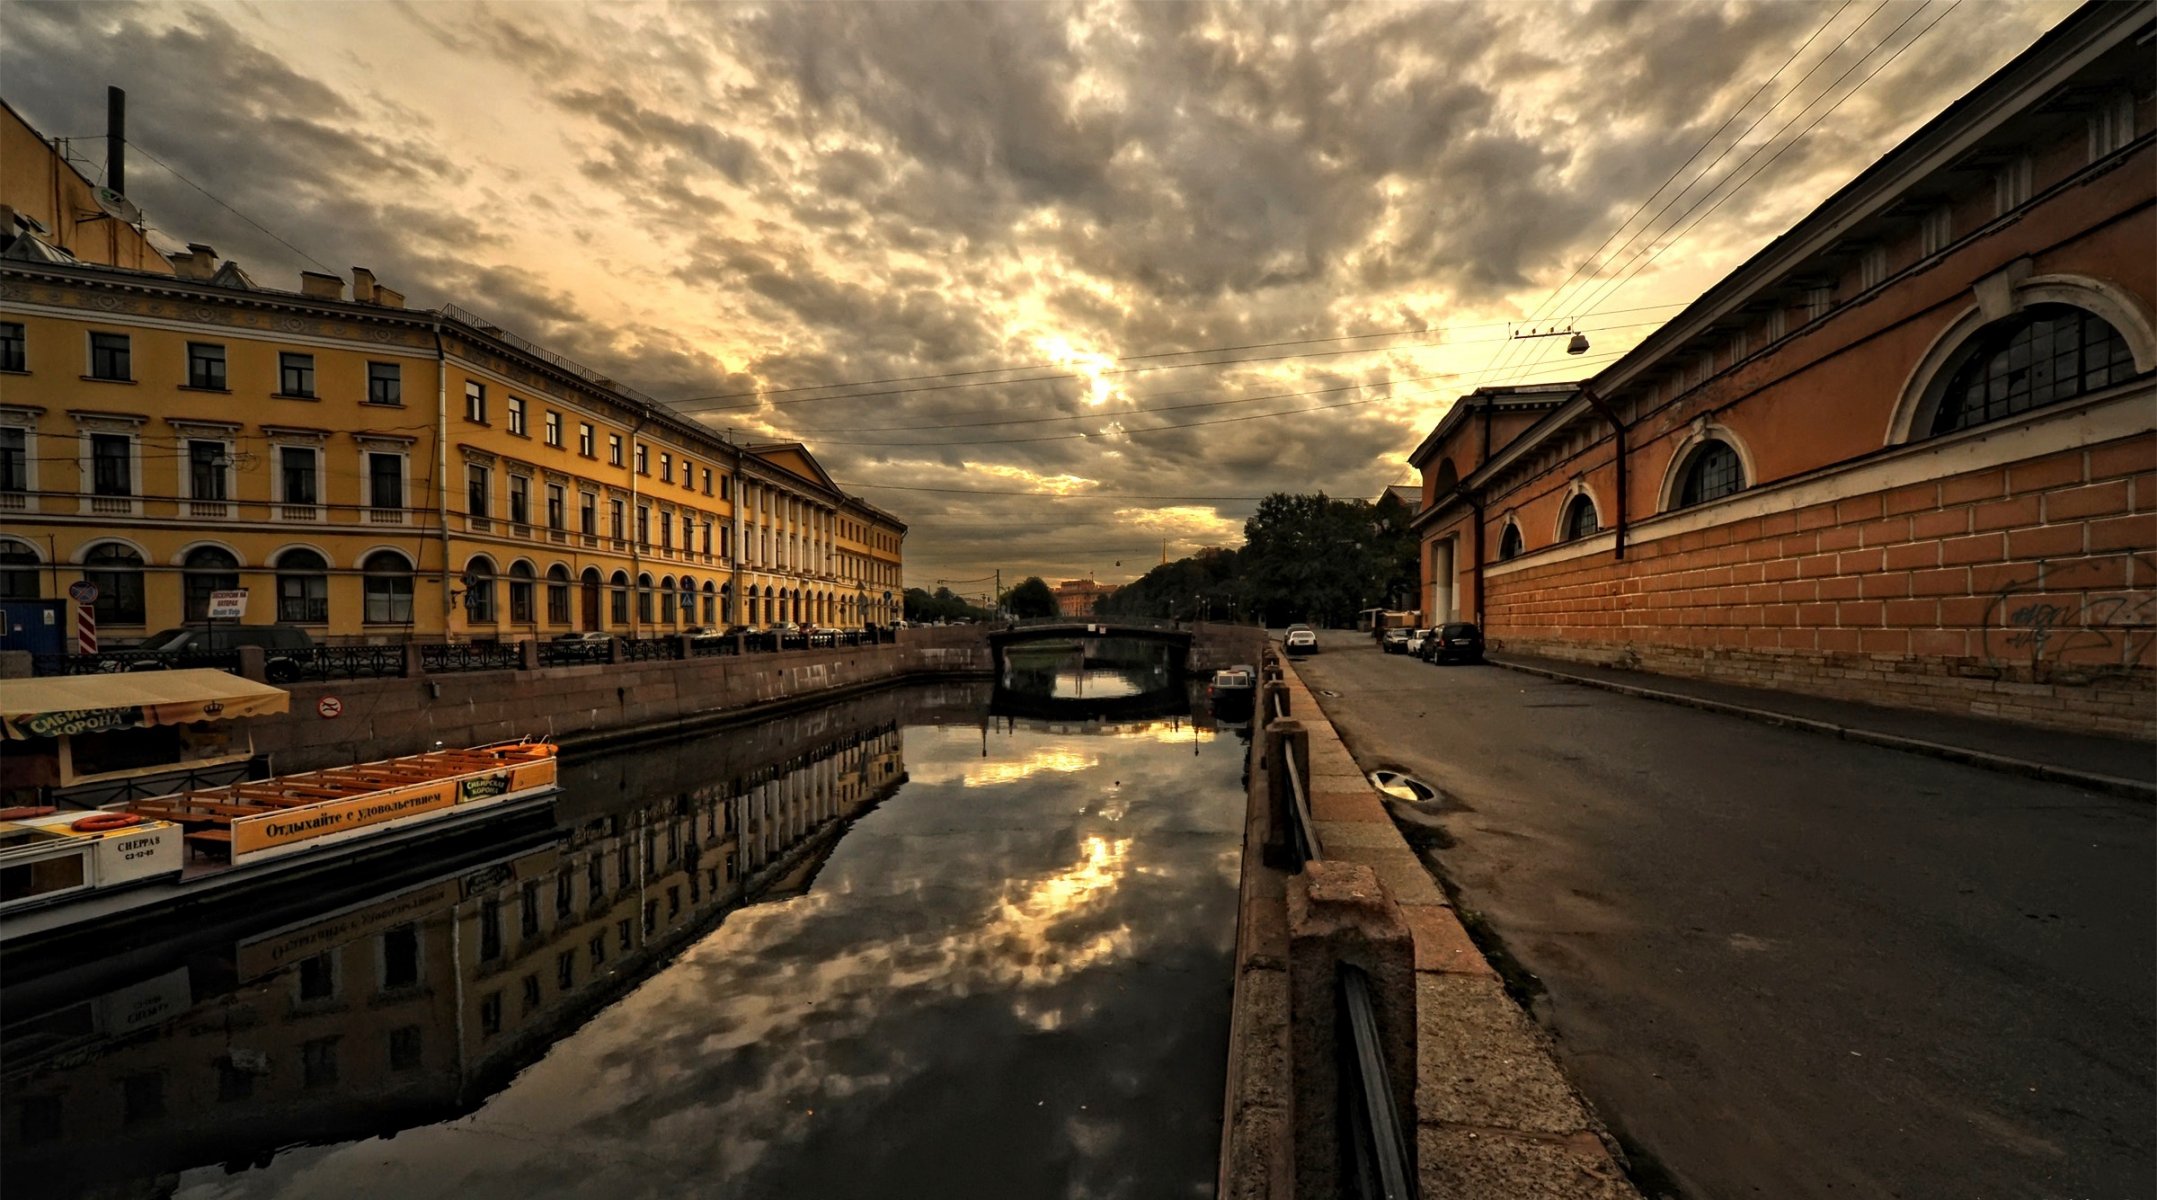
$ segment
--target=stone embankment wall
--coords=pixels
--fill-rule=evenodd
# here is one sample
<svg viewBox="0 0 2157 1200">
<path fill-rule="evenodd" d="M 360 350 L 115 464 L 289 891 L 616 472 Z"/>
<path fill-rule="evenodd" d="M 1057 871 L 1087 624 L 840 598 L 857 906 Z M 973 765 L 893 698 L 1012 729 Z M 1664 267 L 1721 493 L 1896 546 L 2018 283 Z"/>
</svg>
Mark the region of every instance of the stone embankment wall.
<svg viewBox="0 0 2157 1200">
<path fill-rule="evenodd" d="M 915 678 L 986 677 L 992 666 L 984 635 L 978 628 L 904 630 L 898 643 L 652 662 L 437 674 L 416 678 L 290 684 L 291 711 L 250 723 L 257 751 L 272 754 L 277 772 L 305 770 L 418 752 L 439 746 L 473 745 L 525 736 L 548 736 L 572 745 L 663 736 L 830 699 Z M 321 701 L 334 696 L 338 715 L 325 718 Z"/>
</svg>

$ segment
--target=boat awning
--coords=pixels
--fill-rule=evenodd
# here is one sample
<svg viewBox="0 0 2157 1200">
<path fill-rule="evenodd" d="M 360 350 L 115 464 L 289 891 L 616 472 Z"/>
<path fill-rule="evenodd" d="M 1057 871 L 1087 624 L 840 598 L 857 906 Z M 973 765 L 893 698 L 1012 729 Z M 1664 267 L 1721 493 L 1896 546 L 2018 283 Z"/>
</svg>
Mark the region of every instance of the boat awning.
<svg viewBox="0 0 2157 1200">
<path fill-rule="evenodd" d="M 289 692 L 219 670 L 181 669 L 21 679 L 0 679 L 0 722 L 7 738 L 16 740 L 265 715 L 289 711 Z"/>
</svg>

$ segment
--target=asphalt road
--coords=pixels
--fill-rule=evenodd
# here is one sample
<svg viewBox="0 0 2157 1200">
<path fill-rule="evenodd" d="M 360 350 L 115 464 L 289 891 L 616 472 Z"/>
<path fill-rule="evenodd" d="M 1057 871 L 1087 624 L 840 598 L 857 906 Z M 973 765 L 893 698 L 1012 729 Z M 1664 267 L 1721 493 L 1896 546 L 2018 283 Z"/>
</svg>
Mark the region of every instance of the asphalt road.
<svg viewBox="0 0 2157 1200">
<path fill-rule="evenodd" d="M 1364 767 L 1403 767 L 1447 792 L 1437 806 L 1455 845 L 1437 852 L 1443 871 L 1547 992 L 1536 1004 L 1576 1081 L 1634 1153 L 1651 1196 L 1661 1180 L 1682 1197 L 1901 1197 L 2143 1200 L 2157 1194 L 2157 820 L 2151 805 L 1482 666 L 1438 667 L 1378 652 L 1356 634 L 1334 633 L 1297 668 L 1314 689 Z"/>
</svg>

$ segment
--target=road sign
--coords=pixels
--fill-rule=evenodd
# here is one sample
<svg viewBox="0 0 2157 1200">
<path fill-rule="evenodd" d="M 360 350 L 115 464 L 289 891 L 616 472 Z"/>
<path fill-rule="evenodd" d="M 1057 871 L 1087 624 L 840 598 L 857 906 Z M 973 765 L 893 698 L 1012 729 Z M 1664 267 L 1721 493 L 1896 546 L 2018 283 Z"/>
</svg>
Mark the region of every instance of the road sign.
<svg viewBox="0 0 2157 1200">
<path fill-rule="evenodd" d="M 342 704 L 340 699 L 334 696 L 324 696 L 318 702 L 317 706 L 318 714 L 325 719 L 333 719 L 341 715 L 342 709 Z"/>
<path fill-rule="evenodd" d="M 214 620 L 237 620 L 244 617 L 248 596 L 248 588 L 228 589 L 210 592 L 207 618 Z"/>
<path fill-rule="evenodd" d="M 76 603 L 82 605 L 94 604 L 100 592 L 96 585 L 86 580 L 81 580 L 70 584 L 67 590 L 68 597 Z"/>
</svg>

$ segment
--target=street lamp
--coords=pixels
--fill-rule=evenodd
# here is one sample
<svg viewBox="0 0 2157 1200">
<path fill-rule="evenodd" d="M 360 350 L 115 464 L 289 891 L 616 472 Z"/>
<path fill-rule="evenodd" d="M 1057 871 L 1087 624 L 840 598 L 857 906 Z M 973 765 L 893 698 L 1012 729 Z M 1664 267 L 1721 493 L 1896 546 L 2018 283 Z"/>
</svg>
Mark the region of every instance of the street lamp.
<svg viewBox="0 0 2157 1200">
<path fill-rule="evenodd" d="M 1566 354 L 1577 356 L 1586 353 L 1590 347 L 1590 342 L 1583 334 L 1569 327 L 1562 329 L 1553 329 L 1540 331 L 1532 329 L 1525 332 L 1515 332 L 1510 335 L 1511 339 L 1518 340 L 1552 337 L 1569 337 L 1566 347 Z"/>
</svg>

